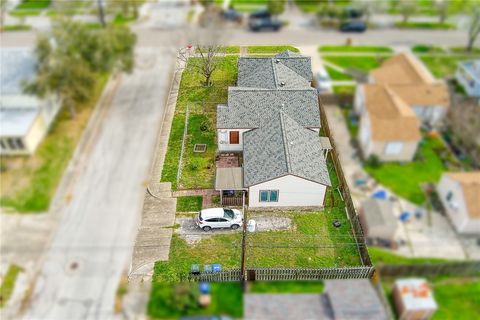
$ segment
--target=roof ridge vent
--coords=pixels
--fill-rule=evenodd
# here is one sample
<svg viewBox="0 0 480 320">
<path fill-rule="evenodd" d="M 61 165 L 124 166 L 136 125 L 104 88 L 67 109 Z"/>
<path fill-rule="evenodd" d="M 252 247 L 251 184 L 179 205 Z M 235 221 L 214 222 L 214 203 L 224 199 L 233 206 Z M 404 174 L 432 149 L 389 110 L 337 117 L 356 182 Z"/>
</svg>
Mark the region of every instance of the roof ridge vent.
<svg viewBox="0 0 480 320">
<path fill-rule="evenodd" d="M 275 63 L 277 63 L 277 65 L 280 61 L 281 60 L 277 58 L 276 60 L 275 58 Z"/>
<path fill-rule="evenodd" d="M 281 81 L 280 84 L 281 87 L 283 87 L 287 84 L 283 81 Z"/>
</svg>

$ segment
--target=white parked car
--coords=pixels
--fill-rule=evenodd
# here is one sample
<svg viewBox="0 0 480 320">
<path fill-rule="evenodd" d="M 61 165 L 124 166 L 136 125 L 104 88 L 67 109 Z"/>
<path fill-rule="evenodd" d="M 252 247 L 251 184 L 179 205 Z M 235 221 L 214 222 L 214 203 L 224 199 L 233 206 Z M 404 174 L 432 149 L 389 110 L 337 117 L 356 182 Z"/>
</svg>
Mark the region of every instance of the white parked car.
<svg viewBox="0 0 480 320">
<path fill-rule="evenodd" d="M 210 208 L 201 210 L 195 220 L 197 226 L 201 228 L 205 231 L 209 231 L 215 228 L 227 228 L 236 229 L 243 225 L 243 215 L 241 211 L 236 209 L 220 208 Z"/>
<path fill-rule="evenodd" d="M 328 92 L 332 92 L 332 83 L 330 78 L 325 68 L 320 68 L 317 72 L 315 76 L 316 77 L 317 85 L 317 89 L 318 93 Z"/>
</svg>

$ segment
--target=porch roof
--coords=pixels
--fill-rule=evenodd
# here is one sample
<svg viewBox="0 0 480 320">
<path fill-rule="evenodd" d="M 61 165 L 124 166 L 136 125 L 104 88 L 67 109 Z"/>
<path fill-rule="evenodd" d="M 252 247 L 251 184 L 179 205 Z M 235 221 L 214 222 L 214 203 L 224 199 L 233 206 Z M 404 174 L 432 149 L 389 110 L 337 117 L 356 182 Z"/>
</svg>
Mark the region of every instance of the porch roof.
<svg viewBox="0 0 480 320">
<path fill-rule="evenodd" d="M 215 190 L 244 190 L 243 181 L 243 169 L 240 167 L 229 167 L 227 168 L 216 168 Z"/>
</svg>

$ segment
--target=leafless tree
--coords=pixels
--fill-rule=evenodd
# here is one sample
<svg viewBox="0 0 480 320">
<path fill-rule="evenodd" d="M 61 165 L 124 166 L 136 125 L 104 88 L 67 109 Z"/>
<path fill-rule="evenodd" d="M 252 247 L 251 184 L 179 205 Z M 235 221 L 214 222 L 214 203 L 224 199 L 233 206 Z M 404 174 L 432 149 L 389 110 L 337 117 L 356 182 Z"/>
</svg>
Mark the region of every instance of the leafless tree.
<svg viewBox="0 0 480 320">
<path fill-rule="evenodd" d="M 418 11 L 418 4 L 416 0 L 399 0 L 397 7 L 399 11 L 403 18 L 403 23 L 407 23 L 409 18 Z"/>
<path fill-rule="evenodd" d="M 474 43 L 480 32 L 480 6 L 476 6 L 472 8 L 471 12 L 471 16 L 470 23 L 468 31 L 468 41 L 466 49 L 469 53 L 472 49 Z"/>
<path fill-rule="evenodd" d="M 203 85 L 206 86 L 211 86 L 212 84 L 211 78 L 214 73 L 223 59 L 225 51 L 225 46 L 222 42 L 222 39 L 226 36 L 226 32 L 224 28 L 221 28 L 216 20 L 211 20 L 213 21 L 203 28 L 187 29 L 187 47 L 183 46 L 179 53 L 179 58 L 204 78 Z"/>
<path fill-rule="evenodd" d="M 434 4 L 438 14 L 439 18 L 439 23 L 443 24 L 448 16 L 450 5 L 450 0 L 436 0 Z"/>
<path fill-rule="evenodd" d="M 478 134 L 480 131 L 480 106 L 474 100 L 465 100 L 467 101 L 460 102 L 456 104 L 450 109 L 447 118 L 447 125 L 452 134 L 452 141 L 458 148 L 470 156 L 476 163 L 480 163 L 480 135 Z"/>
</svg>

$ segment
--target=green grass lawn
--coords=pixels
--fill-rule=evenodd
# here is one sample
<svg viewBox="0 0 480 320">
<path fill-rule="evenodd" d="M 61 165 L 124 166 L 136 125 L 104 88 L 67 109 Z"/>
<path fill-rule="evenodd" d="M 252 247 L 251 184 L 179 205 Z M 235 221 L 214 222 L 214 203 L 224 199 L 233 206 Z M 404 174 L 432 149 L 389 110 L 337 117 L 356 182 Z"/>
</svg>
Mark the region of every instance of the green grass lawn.
<svg viewBox="0 0 480 320">
<path fill-rule="evenodd" d="M 353 86 L 343 86 L 335 85 L 337 86 L 333 86 L 333 92 L 336 94 L 342 94 L 351 95 L 355 94 L 356 86 L 352 85 Z"/>
<path fill-rule="evenodd" d="M 181 196 L 177 198 L 176 211 L 179 212 L 196 212 L 202 209 L 202 200 L 203 200 L 202 196 Z"/>
<path fill-rule="evenodd" d="M 423 55 L 419 57 L 422 61 L 432 73 L 435 77 L 439 78 L 443 78 L 448 76 L 452 76 L 455 74 L 457 67 L 457 62 L 464 60 L 468 60 L 472 58 L 471 56 L 435 56 Z"/>
<path fill-rule="evenodd" d="M 340 72 L 326 65 L 324 66 L 331 79 L 335 81 L 349 81 L 354 79 L 349 75 L 342 72 Z"/>
<path fill-rule="evenodd" d="M 243 293 L 239 283 L 211 283 L 211 302 L 209 306 L 205 308 L 201 308 L 194 303 L 182 311 L 178 309 L 178 304 L 174 299 L 175 292 L 178 292 L 178 286 L 186 287 L 193 292 L 198 292 L 198 283 L 186 283 L 179 285 L 157 282 L 153 282 L 147 309 L 147 314 L 154 319 L 176 319 L 182 316 L 221 315 L 227 315 L 236 318 L 241 318 L 243 315 Z"/>
<path fill-rule="evenodd" d="M 2 308 L 8 301 L 14 289 L 15 284 L 17 277 L 23 270 L 22 268 L 16 265 L 10 265 L 2 281 L 0 289 L 0 308 Z"/>
<path fill-rule="evenodd" d="M 44 9 L 50 6 L 51 0 L 23 0 L 20 4 L 15 7 L 15 9 L 21 10 L 36 9 Z"/>
<path fill-rule="evenodd" d="M 360 52 L 381 53 L 393 53 L 392 49 L 388 47 L 376 46 L 340 46 L 327 45 L 319 47 L 319 52 Z"/>
<path fill-rule="evenodd" d="M 350 113 L 352 110 L 352 108 L 350 107 L 348 108 L 342 108 L 342 113 L 344 117 L 351 138 L 356 139 L 358 135 L 359 126 L 359 122 L 357 121 L 358 122 L 354 124 L 351 119 L 350 114 Z"/>
<path fill-rule="evenodd" d="M 291 294 L 296 293 L 323 293 L 324 289 L 324 285 L 323 281 L 289 281 L 269 282 L 265 282 L 258 281 L 250 283 L 250 293 L 268 293 L 270 294 L 287 293 Z"/>
<path fill-rule="evenodd" d="M 84 129 L 87 125 L 90 115 L 108 80 L 108 74 L 99 76 L 95 85 L 95 89 L 90 100 L 84 104 L 76 106 L 77 114 L 76 118 L 72 119 L 66 107 L 62 109 L 50 129 L 48 134 L 41 143 L 33 156 L 29 157 L 1 157 L 2 166 L 12 167 L 1 174 L 2 184 L 0 202 L 2 207 L 12 208 L 17 212 L 42 212 L 48 210 L 51 199 L 62 176 L 64 171 L 68 164 Z M 11 162 L 14 166 L 8 166 Z"/>
<path fill-rule="evenodd" d="M 31 30 L 32 27 L 29 25 L 22 24 L 18 24 L 16 25 L 8 25 L 3 27 L 3 31 L 26 31 Z"/>
<path fill-rule="evenodd" d="M 428 53 L 445 53 L 445 51 L 443 48 L 429 45 L 417 45 L 412 48 L 412 52 L 417 53 L 423 53 L 427 54 Z"/>
<path fill-rule="evenodd" d="M 397 22 L 396 24 L 395 22 L 395 27 L 402 29 L 432 29 L 439 30 L 456 29 L 455 25 L 450 23 L 428 22 Z"/>
<path fill-rule="evenodd" d="M 433 315 L 432 320 L 474 320 L 478 319 L 478 310 L 480 310 L 480 278 L 455 278 L 451 277 L 443 278 L 438 277 L 429 281 L 432 289 L 434 298 L 438 305 L 438 309 Z M 384 288 L 387 299 L 391 303 L 392 310 L 396 311 L 394 306 L 392 292 L 394 283 L 394 279 L 382 279 L 382 284 Z M 395 317 L 398 318 L 398 313 Z"/>
<path fill-rule="evenodd" d="M 248 54 L 265 53 L 269 54 L 267 53 L 275 54 L 280 53 L 286 50 L 289 50 L 293 52 L 299 52 L 299 49 L 295 47 L 288 45 L 275 45 L 273 46 L 248 46 Z"/>
<path fill-rule="evenodd" d="M 467 52 L 466 49 L 466 47 L 452 47 L 451 46 L 450 51 L 454 53 L 465 54 L 469 54 L 480 55 L 480 47 L 473 47 L 471 52 Z"/>
<path fill-rule="evenodd" d="M 215 130 L 216 116 L 216 105 L 227 101 L 227 87 L 235 84 L 237 72 L 237 57 L 229 56 L 224 58 L 218 69 L 212 76 L 213 86 L 209 87 L 202 86 L 202 77 L 188 64 L 182 75 L 177 103 L 171 129 L 166 157 L 162 172 L 161 182 L 171 182 L 174 190 L 178 188 L 211 188 L 213 184 L 214 170 L 214 163 L 216 148 L 216 134 Z M 187 103 L 190 109 L 189 122 L 184 158 L 182 165 L 182 174 L 179 187 L 176 180 L 183 136 Z M 207 151 L 203 153 L 193 153 L 194 144 L 207 144 Z"/>
<path fill-rule="evenodd" d="M 435 258 L 414 258 L 404 257 L 396 254 L 384 249 L 377 247 L 372 246 L 368 248 L 369 254 L 374 265 L 379 264 L 391 265 L 404 264 L 419 264 L 432 263 L 430 264 L 439 263 L 445 263 L 452 262 L 452 260 L 443 259 Z"/>
<path fill-rule="evenodd" d="M 365 72 L 369 72 L 371 70 L 379 67 L 381 63 L 386 57 L 362 56 L 323 56 L 322 59 L 326 61 L 330 62 L 340 67 L 345 69 L 349 68 L 354 69 Z"/>
<path fill-rule="evenodd" d="M 398 195 L 407 199 L 416 204 L 423 204 L 425 201 L 425 196 L 421 189 L 421 184 L 426 183 L 437 183 L 445 169 L 442 162 L 438 156 L 436 149 L 439 150 L 446 148 L 441 140 L 431 138 L 427 138 L 420 144 L 415 161 L 407 163 L 398 163 L 390 162 L 381 164 L 377 169 L 367 165 L 364 167 L 367 172 L 380 183 L 391 190 Z M 417 159 L 420 154 L 422 159 Z"/>
<path fill-rule="evenodd" d="M 16 17 L 35 16 L 37 16 L 41 14 L 43 10 L 42 9 L 38 9 L 20 10 L 16 10 L 16 9 L 9 12 L 9 15 Z"/>
</svg>

